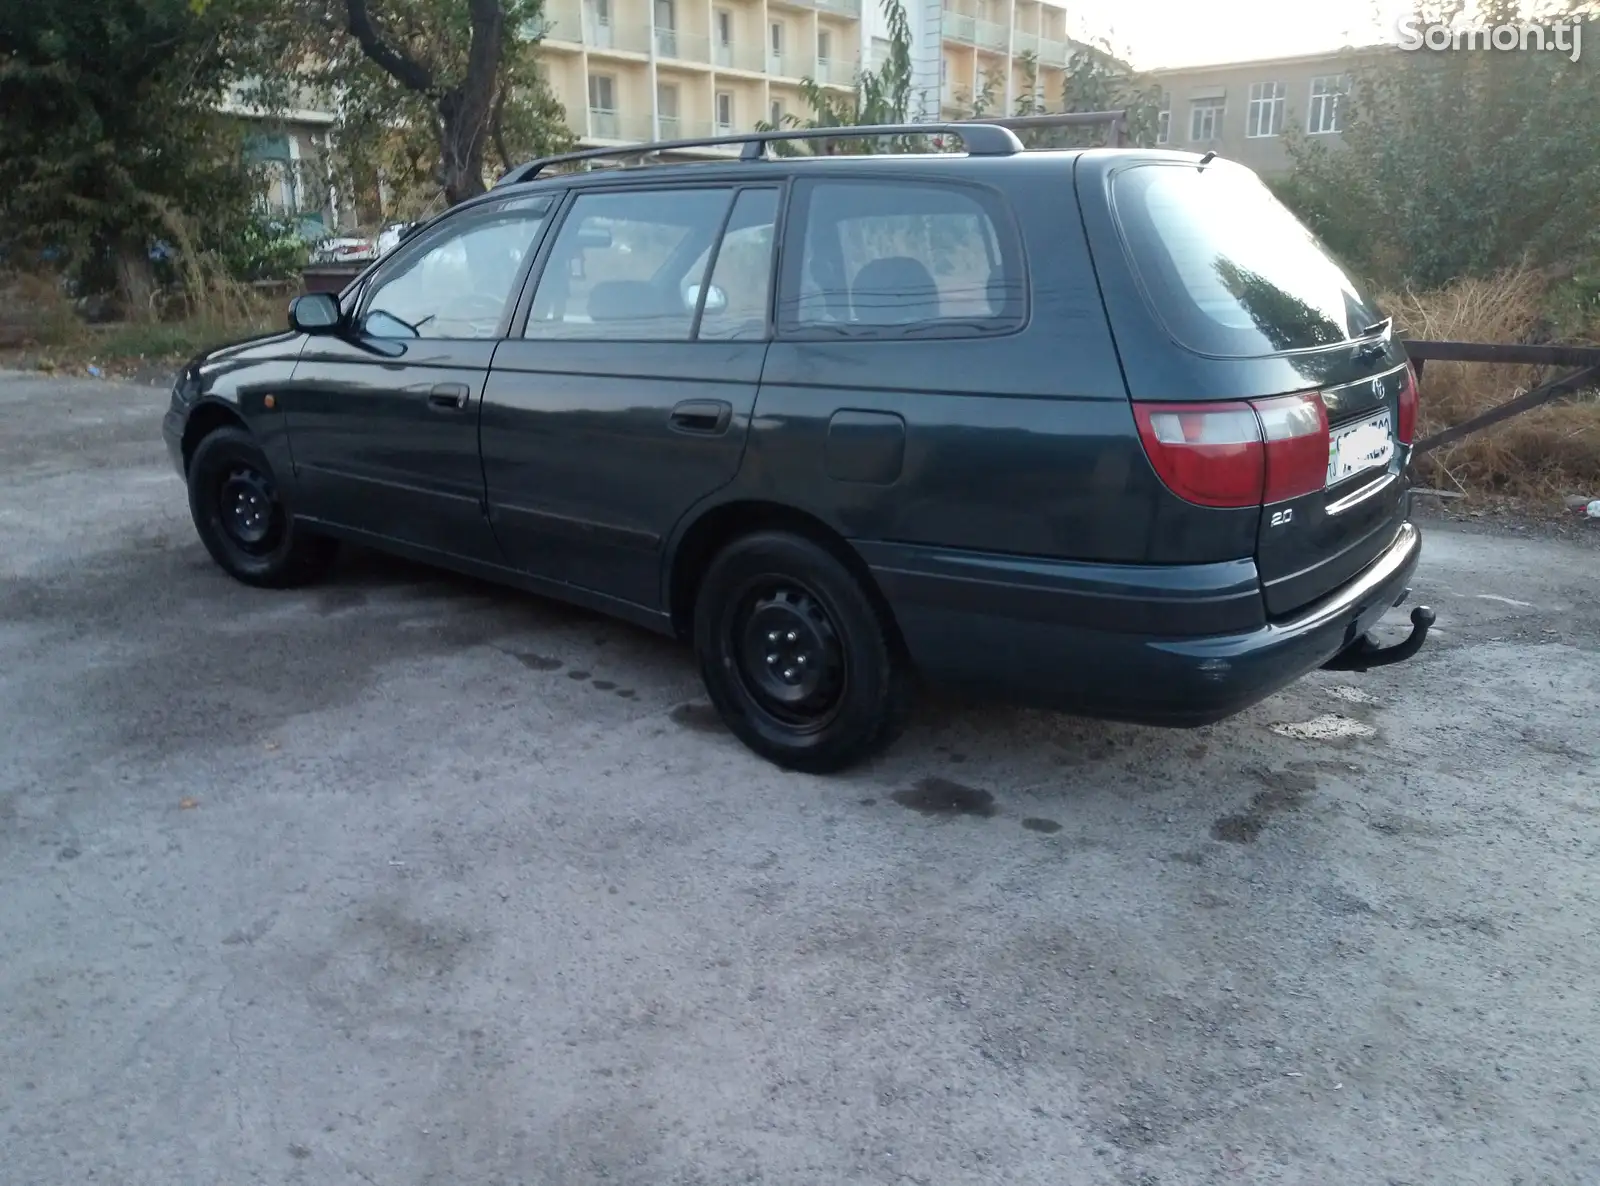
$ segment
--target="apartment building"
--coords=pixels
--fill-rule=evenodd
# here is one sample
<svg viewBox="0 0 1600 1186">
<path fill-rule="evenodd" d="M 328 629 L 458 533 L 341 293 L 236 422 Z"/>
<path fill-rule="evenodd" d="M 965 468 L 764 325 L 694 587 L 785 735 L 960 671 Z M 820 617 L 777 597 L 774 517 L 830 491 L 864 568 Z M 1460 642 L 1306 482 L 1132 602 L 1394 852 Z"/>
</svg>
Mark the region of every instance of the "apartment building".
<svg viewBox="0 0 1600 1186">
<path fill-rule="evenodd" d="M 809 77 L 826 86 L 850 90 L 862 61 L 862 0 L 547 0 L 541 61 L 555 93 L 565 106 L 573 131 L 584 146 L 608 146 L 667 139 L 709 137 L 754 129 L 756 123 L 810 114 L 799 84 Z"/>
<path fill-rule="evenodd" d="M 665 139 L 706 137 L 753 130 L 758 122 L 778 123 L 812 114 L 799 86 L 806 77 L 847 96 L 861 70 L 878 65 L 888 53 L 887 20 L 876 0 L 546 0 L 543 31 L 543 67 L 581 145 L 601 147 Z M 994 109 L 1013 110 L 1018 98 L 1031 93 L 1048 102 L 1058 99 L 1071 45 L 1065 33 L 1065 7 L 1047 0 L 908 0 L 906 13 L 911 32 L 915 117 L 925 119 L 971 113 L 973 100 L 988 87 Z"/>
<path fill-rule="evenodd" d="M 946 0 L 934 11 L 941 45 L 938 83 L 939 111 L 946 116 L 970 116 L 981 97 L 989 114 L 1014 113 L 1021 98 L 1057 109 L 1060 105 L 1065 69 L 1076 46 L 1067 33 L 1065 6 L 1046 0 Z"/>
<path fill-rule="evenodd" d="M 1267 175 L 1286 172 L 1293 166 L 1285 147 L 1285 132 L 1290 128 L 1337 144 L 1342 124 L 1341 103 L 1349 88 L 1351 72 L 1382 54 L 1396 52 L 1391 46 L 1366 46 L 1319 54 L 1156 70 L 1150 75 L 1163 89 L 1165 101 L 1159 124 L 1159 141 L 1172 147 L 1202 152 L 1213 151 Z"/>
</svg>

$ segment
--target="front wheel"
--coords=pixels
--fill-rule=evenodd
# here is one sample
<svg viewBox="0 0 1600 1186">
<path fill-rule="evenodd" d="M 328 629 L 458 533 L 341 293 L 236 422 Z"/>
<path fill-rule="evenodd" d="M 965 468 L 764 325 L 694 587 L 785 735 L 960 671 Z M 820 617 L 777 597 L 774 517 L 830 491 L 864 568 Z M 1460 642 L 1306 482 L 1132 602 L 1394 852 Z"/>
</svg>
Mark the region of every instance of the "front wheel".
<svg viewBox="0 0 1600 1186">
<path fill-rule="evenodd" d="M 324 574 L 333 561 L 337 548 L 335 541 L 308 533 L 297 524 L 280 498 L 267 460 L 252 435 L 239 428 L 220 428 L 203 437 L 188 467 L 188 493 L 192 517 L 202 542 L 218 565 L 238 580 L 255 586 L 283 588 L 309 583 Z"/>
<path fill-rule="evenodd" d="M 903 726 L 910 697 L 910 676 L 884 615 L 862 583 L 831 551 L 808 538 L 771 530 L 740 538 L 727 546 L 710 565 L 696 601 L 694 639 L 698 662 L 709 696 L 731 730 L 750 748 L 781 767 L 812 773 L 831 773 L 861 761 L 889 745 Z"/>
</svg>

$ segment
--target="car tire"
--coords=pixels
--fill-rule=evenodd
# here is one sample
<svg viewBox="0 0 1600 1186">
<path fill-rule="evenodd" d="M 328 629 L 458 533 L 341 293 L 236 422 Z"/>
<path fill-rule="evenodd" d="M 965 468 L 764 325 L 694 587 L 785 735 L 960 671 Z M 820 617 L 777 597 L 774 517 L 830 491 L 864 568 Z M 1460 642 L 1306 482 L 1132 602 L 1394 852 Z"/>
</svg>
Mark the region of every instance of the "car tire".
<svg viewBox="0 0 1600 1186">
<path fill-rule="evenodd" d="M 859 577 L 828 548 L 810 539 L 783 531 L 764 531 L 735 539 L 709 565 L 696 599 L 693 635 L 697 660 L 709 697 L 730 729 L 749 748 L 782 768 L 817 774 L 835 772 L 862 761 L 887 747 L 903 729 L 911 699 L 911 670 L 885 611 Z"/>
<path fill-rule="evenodd" d="M 219 567 L 241 582 L 258 587 L 285 588 L 311 583 L 326 573 L 337 553 L 337 542 L 304 530 L 296 521 L 280 497 L 267 459 L 252 435 L 243 429 L 225 426 L 206 435 L 196 447 L 186 473 L 191 514 L 201 540 Z"/>
</svg>

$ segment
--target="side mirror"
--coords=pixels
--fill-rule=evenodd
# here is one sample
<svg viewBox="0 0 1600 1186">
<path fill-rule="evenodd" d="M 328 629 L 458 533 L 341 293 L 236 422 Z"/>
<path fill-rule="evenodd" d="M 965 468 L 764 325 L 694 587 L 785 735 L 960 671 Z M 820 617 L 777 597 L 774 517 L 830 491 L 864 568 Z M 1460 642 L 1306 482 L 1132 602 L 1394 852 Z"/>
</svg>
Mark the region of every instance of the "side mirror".
<svg viewBox="0 0 1600 1186">
<path fill-rule="evenodd" d="M 725 293 L 719 286 L 711 285 L 706 293 L 705 312 L 719 312 L 727 308 L 727 298 Z M 700 288 L 699 284 L 690 284 L 683 292 L 684 305 L 688 310 L 692 311 L 699 300 Z"/>
<path fill-rule="evenodd" d="M 308 334 L 327 334 L 332 332 L 340 325 L 340 309 L 337 299 L 330 293 L 317 292 L 300 295 L 291 302 L 288 313 L 289 327 L 297 332 Z"/>
</svg>

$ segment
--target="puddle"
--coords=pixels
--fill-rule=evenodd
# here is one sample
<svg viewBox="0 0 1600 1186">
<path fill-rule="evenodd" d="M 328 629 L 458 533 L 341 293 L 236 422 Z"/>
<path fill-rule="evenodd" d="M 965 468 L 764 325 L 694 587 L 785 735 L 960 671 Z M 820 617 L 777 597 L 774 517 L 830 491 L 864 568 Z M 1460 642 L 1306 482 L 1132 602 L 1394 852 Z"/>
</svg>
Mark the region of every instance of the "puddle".
<svg viewBox="0 0 1600 1186">
<path fill-rule="evenodd" d="M 674 723 L 696 732 L 709 733 L 725 732 L 726 726 L 712 704 L 692 702 L 679 705 L 670 711 L 669 717 Z"/>
<path fill-rule="evenodd" d="M 993 793 L 935 776 L 920 779 L 913 787 L 895 792 L 890 797 L 896 803 L 925 815 L 947 818 L 953 818 L 960 815 L 972 815 L 986 818 L 995 815 L 995 803 Z"/>
</svg>

